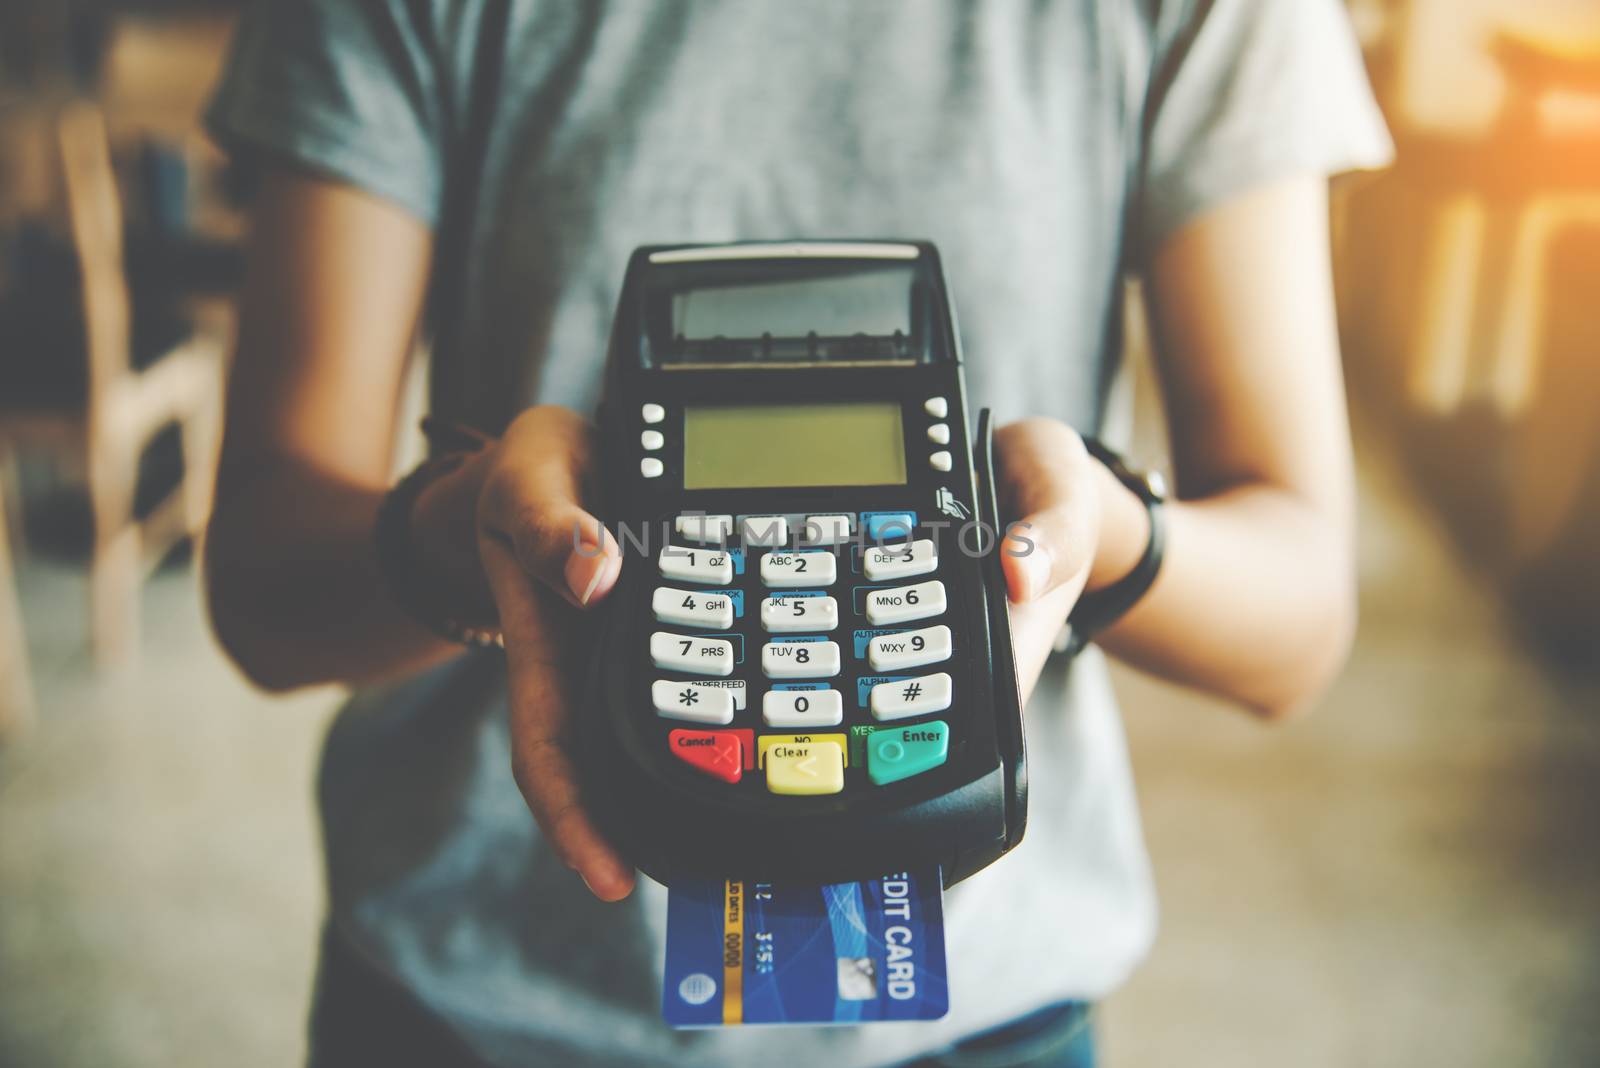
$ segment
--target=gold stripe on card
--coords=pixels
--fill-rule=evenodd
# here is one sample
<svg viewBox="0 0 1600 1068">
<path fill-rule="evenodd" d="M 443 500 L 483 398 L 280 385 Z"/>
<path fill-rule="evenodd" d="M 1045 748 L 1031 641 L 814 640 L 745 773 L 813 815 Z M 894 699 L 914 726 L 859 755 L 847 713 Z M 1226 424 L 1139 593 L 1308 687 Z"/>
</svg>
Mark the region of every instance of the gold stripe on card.
<svg viewBox="0 0 1600 1068">
<path fill-rule="evenodd" d="M 742 1024 L 742 991 L 744 924 L 744 883 L 737 881 L 725 881 L 723 1019 L 724 1025 Z"/>
</svg>

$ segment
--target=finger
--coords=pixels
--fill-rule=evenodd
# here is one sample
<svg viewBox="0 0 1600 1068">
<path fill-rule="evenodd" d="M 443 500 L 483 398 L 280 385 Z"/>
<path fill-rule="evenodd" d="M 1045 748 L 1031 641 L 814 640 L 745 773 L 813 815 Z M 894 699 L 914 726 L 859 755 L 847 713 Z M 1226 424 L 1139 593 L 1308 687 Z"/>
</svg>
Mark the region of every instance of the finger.
<svg viewBox="0 0 1600 1068">
<path fill-rule="evenodd" d="M 1008 528 L 1000 550 L 1010 598 L 1017 605 L 1034 601 L 1063 587 L 1080 591 L 1092 562 L 1099 529 L 1098 502 L 1089 468 L 1090 460 L 1079 438 L 1063 425 L 1037 420 L 1004 428 L 999 434 L 1003 460 L 1003 491 L 1009 514 L 1023 517 Z"/>
<path fill-rule="evenodd" d="M 567 750 L 569 719 L 559 633 L 547 616 L 551 604 L 543 604 L 516 556 L 505 546 L 486 538 L 481 549 L 504 629 L 510 693 L 510 721 L 515 779 L 536 821 L 565 864 L 574 869 L 597 897 L 610 902 L 628 896 L 635 882 L 633 869 L 595 826 L 582 804 L 578 773 Z"/>
<path fill-rule="evenodd" d="M 520 566 L 572 604 L 583 608 L 604 598 L 616 584 L 623 558 L 615 538 L 581 505 L 583 476 L 588 466 L 588 426 L 574 414 L 561 409 L 541 409 L 504 442 L 505 453 L 484 491 L 479 524 L 511 547 Z"/>
</svg>

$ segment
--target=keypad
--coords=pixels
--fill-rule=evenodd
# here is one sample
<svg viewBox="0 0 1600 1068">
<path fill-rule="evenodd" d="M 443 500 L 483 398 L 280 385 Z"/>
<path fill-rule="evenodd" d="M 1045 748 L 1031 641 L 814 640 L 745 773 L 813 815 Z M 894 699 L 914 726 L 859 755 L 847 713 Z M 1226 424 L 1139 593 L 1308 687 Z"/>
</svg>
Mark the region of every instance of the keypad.
<svg viewBox="0 0 1600 1068">
<path fill-rule="evenodd" d="M 733 532 L 733 516 L 724 514 L 696 514 L 676 516 L 674 525 L 676 533 L 686 540 L 702 544 L 726 545 Z"/>
<path fill-rule="evenodd" d="M 853 531 L 852 515 L 846 514 L 822 514 L 806 516 L 801 528 L 799 541 L 803 544 L 810 546 L 829 546 L 843 544 L 849 540 Z"/>
<path fill-rule="evenodd" d="M 768 690 L 763 700 L 763 722 L 770 727 L 809 729 L 841 725 L 843 718 L 843 701 L 839 691 L 832 689 L 801 689 L 779 690 Z"/>
<path fill-rule="evenodd" d="M 812 732 L 798 733 L 763 733 L 755 743 L 756 749 L 755 767 L 765 768 L 768 756 L 775 747 L 797 742 L 829 743 L 838 746 L 841 752 L 843 765 L 847 768 L 850 764 L 847 734 L 839 733 L 816 733 Z"/>
<path fill-rule="evenodd" d="M 731 676 L 734 664 L 734 649 L 731 640 L 711 639 L 658 631 L 650 636 L 650 653 L 654 664 L 659 668 L 692 674 L 712 676 Z"/>
<path fill-rule="evenodd" d="M 877 785 L 886 785 L 932 769 L 944 763 L 948 755 L 950 728 L 945 721 L 933 721 L 919 725 L 876 730 L 867 739 L 867 770 L 870 781 Z"/>
<path fill-rule="evenodd" d="M 668 580 L 720 585 L 727 585 L 732 582 L 734 571 L 731 555 L 725 550 L 668 546 L 660 551 L 658 562 L 662 577 Z"/>
<path fill-rule="evenodd" d="M 903 541 L 910 537 L 916 525 L 916 514 L 907 512 L 875 512 L 864 515 L 864 534 L 867 541 L 875 544 L 893 541 Z"/>
<path fill-rule="evenodd" d="M 696 771 L 734 787 L 748 771 L 768 793 L 800 797 L 888 787 L 943 765 L 959 744 L 962 722 L 954 704 L 962 637 L 947 619 L 948 595 L 936 527 L 922 527 L 915 512 L 889 510 L 748 515 L 680 514 L 670 524 L 675 543 L 662 548 L 649 602 L 657 629 L 649 637 L 650 660 L 662 674 L 651 683 L 647 715 L 684 725 L 661 731 L 674 756 Z"/>
<path fill-rule="evenodd" d="M 741 520 L 740 533 L 745 545 L 751 547 L 775 547 L 785 545 L 789 539 L 788 521 L 785 516 L 746 516 Z"/>
<path fill-rule="evenodd" d="M 811 596 L 790 595 L 766 598 L 762 601 L 760 615 L 763 631 L 778 634 L 802 634 L 831 631 L 837 628 L 839 619 L 837 600 L 830 596 Z"/>
<path fill-rule="evenodd" d="M 867 659 L 870 667 L 877 672 L 904 670 L 942 662 L 950 658 L 953 646 L 952 633 L 948 626 L 942 624 L 928 628 L 882 635 L 871 639 L 867 648 Z"/>
<path fill-rule="evenodd" d="M 658 714 L 666 718 L 697 723 L 727 725 L 732 723 L 735 710 L 734 690 L 728 689 L 715 689 L 699 683 L 657 679 L 652 685 L 652 702 Z"/>
<path fill-rule="evenodd" d="M 769 678 L 784 679 L 832 678 L 840 673 L 840 647 L 835 641 L 774 641 L 766 644 L 762 650 L 762 671 Z"/>
<path fill-rule="evenodd" d="M 703 592 L 669 587 L 659 587 L 654 592 L 652 606 L 655 617 L 659 622 L 675 625 L 726 631 L 733 626 L 735 615 L 733 598 L 726 593 Z"/>
<path fill-rule="evenodd" d="M 742 740 L 736 732 L 676 729 L 670 732 L 668 739 L 669 749 L 679 758 L 697 770 L 728 783 L 740 782 L 744 768 Z"/>
<path fill-rule="evenodd" d="M 865 549 L 862 556 L 862 572 L 869 581 L 884 582 L 901 580 L 934 572 L 938 566 L 937 549 L 932 539 L 916 539 L 899 545 L 870 546 Z"/>
<path fill-rule="evenodd" d="M 865 598 L 865 614 L 869 622 L 875 625 L 895 624 L 932 618 L 944 613 L 946 609 L 945 587 L 941 581 L 935 580 L 918 584 L 870 591 Z"/>
<path fill-rule="evenodd" d="M 873 718 L 882 721 L 898 720 L 947 710 L 951 705 L 953 685 L 951 675 L 941 672 L 932 675 L 888 681 L 876 684 L 871 688 L 870 709 Z"/>
<path fill-rule="evenodd" d="M 837 559 L 832 551 L 784 551 L 768 552 L 761 557 L 760 572 L 762 582 L 765 586 L 780 588 L 795 588 L 832 585 L 837 579 Z"/>
<path fill-rule="evenodd" d="M 773 794 L 795 796 L 838 794 L 844 787 L 844 758 L 842 749 L 837 743 L 809 741 L 774 745 L 768 750 L 765 760 L 767 789 Z"/>
</svg>

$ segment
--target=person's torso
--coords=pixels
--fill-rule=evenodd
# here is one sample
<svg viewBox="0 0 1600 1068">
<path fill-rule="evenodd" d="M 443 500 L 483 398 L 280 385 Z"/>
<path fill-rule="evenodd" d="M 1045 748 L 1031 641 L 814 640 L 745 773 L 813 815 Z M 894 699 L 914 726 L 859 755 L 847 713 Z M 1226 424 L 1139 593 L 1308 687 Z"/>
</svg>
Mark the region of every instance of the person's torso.
<svg viewBox="0 0 1600 1068">
<path fill-rule="evenodd" d="M 594 410 L 615 296 L 629 253 L 640 244 L 796 237 L 927 237 L 939 245 L 957 304 L 972 407 L 993 406 L 1001 420 L 1046 413 L 1088 429 L 1097 421 L 1116 350 L 1131 129 L 1123 87 L 1144 80 L 1126 47 L 1128 5 L 929 2 L 514 4 L 465 267 L 444 263 L 464 299 L 460 331 L 436 340 L 433 411 L 496 431 L 527 403 L 550 402 Z M 502 670 L 474 657 L 390 691 L 363 695 L 334 728 L 323 767 L 322 794 L 333 910 L 340 930 L 488 1055 L 511 1062 L 744 1064 L 772 1057 L 773 1032 L 671 1034 L 659 1019 L 664 890 L 646 881 L 625 906 L 598 904 L 541 840 L 511 779 Z M 1117 716 L 1101 663 L 1093 656 L 1069 674 L 1057 664 L 1030 704 L 1029 749 L 1035 775 L 1028 836 L 1018 851 L 957 889 L 947 905 L 953 1014 L 940 1024 L 784 1030 L 785 1061 L 821 1059 L 841 1067 L 907 1058 L 1061 998 L 1100 996 L 1131 968 L 1153 934 L 1153 903 Z"/>
<path fill-rule="evenodd" d="M 1044 413 L 1086 427 L 1096 422 L 1118 341 L 1125 206 L 1136 131 L 1123 55 L 1128 7 L 1085 2 L 1051 5 L 902 2 L 794 4 L 728 1 L 690 4 L 530 5 L 512 20 L 490 122 L 467 267 L 444 284 L 463 288 L 463 328 L 438 340 L 434 403 L 441 414 L 498 428 L 527 402 L 553 402 L 593 411 L 617 288 L 630 251 L 641 244 L 777 238 L 901 237 L 931 239 L 939 245 L 957 305 L 972 397 L 1005 419 Z"/>
</svg>

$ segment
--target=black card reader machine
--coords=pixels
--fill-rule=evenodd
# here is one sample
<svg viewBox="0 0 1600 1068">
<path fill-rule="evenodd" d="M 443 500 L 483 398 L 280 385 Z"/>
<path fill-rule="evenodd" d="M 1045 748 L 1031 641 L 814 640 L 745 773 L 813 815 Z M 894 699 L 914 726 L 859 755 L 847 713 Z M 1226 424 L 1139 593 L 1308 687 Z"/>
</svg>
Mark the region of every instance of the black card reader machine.
<svg viewBox="0 0 1600 1068">
<path fill-rule="evenodd" d="M 1023 731 L 999 554 L 988 412 L 969 430 L 956 326 L 936 250 L 926 242 L 807 242 L 640 248 L 630 260 L 615 316 L 601 413 L 600 509 L 626 555 L 618 586 L 597 613 L 589 687 L 579 713 L 585 801 L 625 854 L 652 878 L 741 878 L 838 881 L 939 864 L 949 885 L 986 866 L 1021 840 L 1027 811 Z"/>
</svg>

